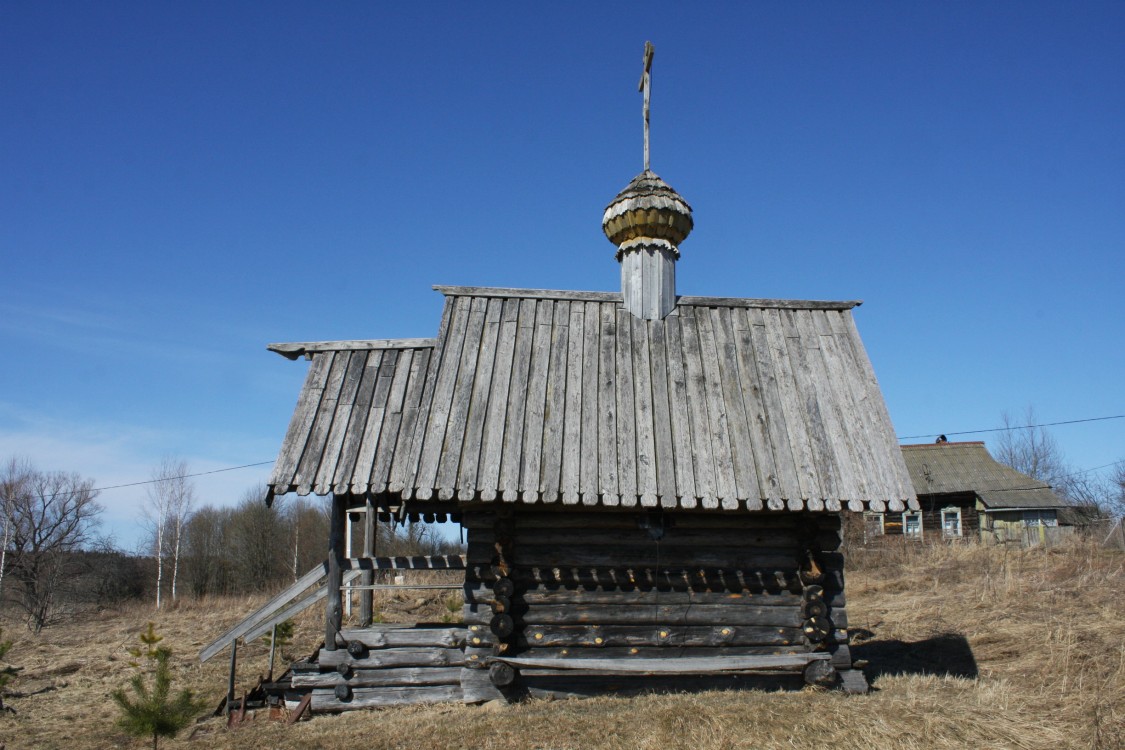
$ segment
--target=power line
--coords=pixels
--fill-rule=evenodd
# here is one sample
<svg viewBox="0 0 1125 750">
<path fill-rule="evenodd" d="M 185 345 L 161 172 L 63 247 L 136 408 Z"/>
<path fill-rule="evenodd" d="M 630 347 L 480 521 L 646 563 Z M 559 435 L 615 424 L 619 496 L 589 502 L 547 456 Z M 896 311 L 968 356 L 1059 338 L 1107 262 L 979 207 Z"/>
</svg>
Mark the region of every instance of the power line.
<svg viewBox="0 0 1125 750">
<path fill-rule="evenodd" d="M 45 497 L 53 498 L 62 495 L 70 495 L 82 492 L 100 492 L 115 489 L 139 486 L 180 479 L 197 477 L 207 475 L 272 464 L 276 460 L 272 460 L 236 466 L 223 468 L 171 477 L 165 477 L 117 485 L 80 490 L 57 492 Z"/>
<path fill-rule="evenodd" d="M 109 487 L 97 487 L 91 491 L 98 493 L 103 490 L 110 489 L 119 489 L 125 487 L 139 487 L 142 485 L 154 485 L 160 481 L 170 481 L 174 479 L 190 479 L 193 477 L 205 477 L 208 475 L 216 475 L 225 471 L 236 471 L 240 469 L 249 469 L 252 467 L 264 467 L 268 463 L 273 463 L 273 459 L 269 461 L 260 461 L 257 463 L 243 463 L 241 467 L 228 467 L 224 469 L 213 469 L 209 471 L 199 471 L 178 477 L 162 477 L 159 479 L 147 479 L 144 481 L 133 481 L 126 485 L 116 485 Z"/>
<path fill-rule="evenodd" d="M 1000 432 L 1041 427 L 1064 425 L 1119 419 L 1125 418 L 1125 414 L 1100 417 L 1029 425 L 992 428 L 967 431 L 939 433 L 905 436 L 899 436 L 895 439 L 902 440 L 936 437 L 942 434 L 947 435 L 961 435 Z"/>
</svg>

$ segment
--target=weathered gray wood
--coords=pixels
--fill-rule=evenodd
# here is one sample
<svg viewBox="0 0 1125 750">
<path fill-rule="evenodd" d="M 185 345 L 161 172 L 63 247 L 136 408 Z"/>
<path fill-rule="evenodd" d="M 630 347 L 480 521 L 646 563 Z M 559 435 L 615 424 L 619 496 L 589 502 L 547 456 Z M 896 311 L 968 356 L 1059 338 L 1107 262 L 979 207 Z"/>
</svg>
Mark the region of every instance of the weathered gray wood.
<svg viewBox="0 0 1125 750">
<path fill-rule="evenodd" d="M 236 673 L 237 659 L 237 639 L 231 639 L 230 644 L 231 649 L 230 656 L 227 690 L 225 703 L 226 713 L 229 717 L 233 710 Z"/>
<path fill-rule="evenodd" d="M 296 468 L 306 443 L 308 435 L 317 414 L 333 356 L 332 354 L 323 354 L 313 358 L 300 394 L 278 457 L 269 481 L 270 486 L 280 489 L 291 487 Z"/>
<path fill-rule="evenodd" d="M 367 479 L 372 492 L 382 492 L 388 477 L 393 459 L 393 454 L 402 432 L 402 421 L 408 405 L 408 396 L 417 390 L 421 380 L 419 363 L 410 350 L 399 354 L 394 364 L 383 413 L 383 425 L 379 435 L 369 475 L 360 474 L 357 479 Z"/>
<path fill-rule="evenodd" d="M 501 464 L 499 489 L 504 500 L 510 502 L 518 499 L 525 419 L 527 386 L 531 363 L 535 330 L 536 301 L 523 299 L 520 303 L 508 396 L 508 401 Z"/>
<path fill-rule="evenodd" d="M 483 703 L 493 700 L 503 700 L 504 696 L 500 691 L 491 681 L 487 670 L 479 669 L 462 669 L 460 676 L 460 682 L 463 702 L 467 704 Z"/>
<path fill-rule="evenodd" d="M 765 322 L 765 331 L 769 349 L 771 370 L 776 374 L 777 391 L 779 395 L 790 448 L 793 454 L 800 494 L 800 498 L 788 498 L 788 501 L 827 497 L 823 490 L 812 453 L 805 417 L 805 410 L 798 391 L 788 349 L 790 345 L 782 328 L 779 310 L 763 310 L 762 315 Z"/>
<path fill-rule="evenodd" d="M 757 625 L 628 624 L 586 625 L 567 625 L 542 624 L 527 626 L 517 637 L 515 643 L 520 648 L 562 647 L 729 647 L 740 646 L 761 647 L 784 646 L 805 647 L 806 642 L 800 628 Z M 479 647 L 495 644 L 495 639 L 490 637 L 485 626 L 479 626 L 480 643 L 471 644 Z"/>
<path fill-rule="evenodd" d="M 335 471 L 331 480 L 332 488 L 351 485 L 355 471 L 355 465 L 364 436 L 367 432 L 370 415 L 370 407 L 384 351 L 374 351 L 364 355 L 364 359 L 355 393 L 351 394 L 351 413 L 340 449 Z"/>
<path fill-rule="evenodd" d="M 869 692 L 869 687 L 865 676 L 862 670 L 854 669 L 839 670 L 841 689 L 845 692 L 851 694 L 865 694 Z"/>
<path fill-rule="evenodd" d="M 322 669 L 333 669 L 344 663 L 355 669 L 378 669 L 420 667 L 451 667 L 460 666 L 465 663 L 465 655 L 463 649 L 438 646 L 416 646 L 397 648 L 382 648 L 372 649 L 363 657 L 352 657 L 344 648 L 329 652 L 323 649 L 319 652 L 318 663 Z M 446 642 L 452 642 L 456 639 L 446 638 Z"/>
<path fill-rule="evenodd" d="M 679 316 L 670 316 L 664 320 L 664 328 L 666 335 L 666 367 L 669 384 L 669 415 L 671 426 L 672 449 L 675 462 L 676 497 L 693 499 L 697 496 L 691 446 L 691 426 L 688 404 L 686 377 L 683 362 L 683 349 L 681 324 Z"/>
<path fill-rule="evenodd" d="M 459 298 L 454 300 L 448 330 L 442 348 L 425 427 L 424 436 L 414 485 L 418 490 L 419 499 L 429 499 L 429 493 L 436 484 L 437 473 L 443 450 L 446 430 L 455 395 L 455 384 L 461 362 L 466 331 L 469 324 L 472 298 Z"/>
<path fill-rule="evenodd" d="M 658 569 L 650 566 L 559 569 L 545 566 L 526 569 L 515 569 L 512 573 L 513 578 L 525 585 L 599 586 L 629 589 L 668 588 L 719 591 L 798 591 L 802 583 L 796 570 L 780 571 L 752 569 L 662 566 Z M 466 577 L 468 581 L 493 580 L 494 576 L 490 566 L 468 566 Z M 839 590 L 842 586 L 842 573 L 833 572 L 826 575 L 826 586 L 830 585 Z"/>
<path fill-rule="evenodd" d="M 702 368 L 699 328 L 692 307 L 680 310 L 680 317 L 687 396 L 692 462 L 695 468 L 695 496 L 700 498 L 704 509 L 717 507 L 716 469 L 712 454 L 712 442 L 709 430 L 710 417 L 708 412 L 705 377 Z"/>
<path fill-rule="evenodd" d="M 676 530 L 703 529 L 721 530 L 728 529 L 782 529 L 797 530 L 802 521 L 815 522 L 823 530 L 838 530 L 842 521 L 837 514 L 776 514 L 767 512 L 734 514 L 692 511 L 679 511 L 666 516 Z M 545 530 L 562 529 L 588 530 L 605 529 L 639 529 L 638 520 L 648 517 L 644 510 L 601 510 L 541 508 L 533 512 L 529 510 L 515 515 L 511 520 L 512 528 L 519 530 L 541 529 Z M 495 521 L 495 515 L 484 512 L 463 515 L 462 524 L 471 531 L 491 529 Z"/>
<path fill-rule="evenodd" d="M 325 441 L 319 466 L 312 484 L 318 494 L 326 494 L 331 491 L 342 448 L 354 411 L 353 407 L 360 382 L 365 369 L 367 352 L 355 351 L 344 357 L 345 371 L 337 401 L 336 410 Z"/>
<path fill-rule="evenodd" d="M 374 575 L 373 571 L 362 571 L 360 575 L 360 584 L 361 588 L 360 627 L 368 627 L 373 621 L 373 595 Z M 367 498 L 365 502 L 363 543 L 363 558 L 374 558 L 376 536 L 375 511 L 371 499 Z"/>
<path fill-rule="evenodd" d="M 598 401 L 600 394 L 600 381 L 598 367 L 594 363 L 599 363 L 600 349 L 601 313 L 599 304 L 587 301 L 584 312 L 583 361 L 585 365 L 582 377 L 580 490 L 583 505 L 596 504 L 600 488 Z"/>
<path fill-rule="evenodd" d="M 460 702 L 462 698 L 461 686 L 453 685 L 418 687 L 360 688 L 354 690 L 350 699 L 345 701 L 338 699 L 331 688 L 313 689 L 311 707 L 314 712 L 333 712 L 358 709 L 404 705 L 413 705 L 449 702 Z"/>
<path fill-rule="evenodd" d="M 751 604 L 640 604 L 602 604 L 584 603 L 580 605 L 564 604 L 540 604 L 530 608 L 521 617 L 527 627 L 540 624 L 596 624 L 600 625 L 661 623 L 667 625 L 679 624 L 690 625 L 742 625 L 790 628 L 799 627 L 802 621 L 799 606 L 759 606 Z"/>
<path fill-rule="evenodd" d="M 860 490 L 855 475 L 857 471 L 863 472 L 863 467 L 853 467 L 853 457 L 859 452 L 851 443 L 855 440 L 833 440 L 833 436 L 855 435 L 859 430 L 849 432 L 848 427 L 855 422 L 841 410 L 847 399 L 837 390 L 844 384 L 837 384 L 825 364 L 822 337 L 817 330 L 813 319 L 814 313 L 809 311 L 793 311 L 790 315 L 797 332 L 804 343 L 804 353 L 812 384 L 816 391 L 817 408 L 824 425 L 823 448 L 830 456 L 832 464 L 835 468 L 837 486 L 834 494 L 841 499 L 863 498 L 865 493 Z M 824 313 L 815 313 L 819 317 Z"/>
<path fill-rule="evenodd" d="M 526 391 L 524 396 L 525 410 L 518 487 L 525 501 L 535 502 L 538 497 L 542 455 L 547 373 L 551 363 L 550 352 L 555 302 L 551 300 L 539 300 L 536 306 L 534 334 L 530 354 L 531 359 Z"/>
<path fill-rule="evenodd" d="M 555 318 L 551 337 L 549 365 L 544 408 L 541 468 L 538 489 L 546 503 L 558 498 L 561 491 L 561 468 L 563 460 L 563 446 L 567 373 L 570 303 L 563 300 L 555 305 Z"/>
<path fill-rule="evenodd" d="M 676 494 L 675 459 L 673 449 L 667 365 L 667 351 L 664 320 L 646 326 L 647 361 L 646 365 L 650 380 L 652 396 L 652 426 L 653 448 L 652 472 L 655 492 L 662 503 L 675 504 Z"/>
<path fill-rule="evenodd" d="M 385 429 L 392 443 L 391 432 L 397 431 L 398 421 L 393 417 L 388 418 L 388 412 L 396 412 L 400 399 L 402 384 L 402 371 L 399 367 L 400 358 L 412 356 L 412 352 L 389 351 L 382 355 L 378 363 L 377 376 L 367 409 L 367 417 L 351 476 L 338 477 L 338 485 L 349 481 L 353 492 L 366 492 L 371 482 L 377 453 L 383 436 Z M 392 386 L 396 387 L 392 398 Z"/>
<path fill-rule="evenodd" d="M 476 486 L 481 488 L 482 498 L 487 501 L 495 500 L 500 483 L 500 474 L 510 382 L 512 373 L 512 360 L 517 331 L 519 306 L 518 300 L 504 299 L 496 344 L 496 352 L 491 379 L 487 413 L 485 417 Z"/>
<path fill-rule="evenodd" d="M 492 395 L 492 381 L 504 304 L 503 300 L 493 299 L 488 301 L 484 316 L 484 323 L 474 379 L 468 406 L 464 439 L 458 467 L 457 491 L 459 495 L 471 497 L 478 487 L 477 481 L 481 460 L 486 460 L 484 442 L 484 428 Z"/>
<path fill-rule="evenodd" d="M 706 430 L 711 442 L 715 476 L 715 492 L 717 499 L 724 501 L 735 500 L 738 496 L 736 486 L 731 445 L 734 438 L 729 431 L 730 417 L 727 413 L 723 395 L 722 378 L 719 365 L 717 336 L 712 324 L 712 317 L 707 309 L 700 309 L 695 317 L 700 340 L 700 358 L 708 418 Z M 722 507 L 729 509 L 735 508 L 725 501 Z"/>
<path fill-rule="evenodd" d="M 617 437 L 616 441 L 618 464 L 618 492 L 621 496 L 621 503 L 627 507 L 636 505 L 638 496 L 637 475 L 638 447 L 637 441 L 634 390 L 632 324 L 634 317 L 624 309 L 616 311 L 615 384 Z"/>
<path fill-rule="evenodd" d="M 812 368 L 806 350 L 813 345 L 819 346 L 818 342 L 805 340 L 796 326 L 795 317 L 799 311 L 786 310 L 780 312 L 782 331 L 786 338 L 791 370 L 794 374 L 795 389 L 800 405 L 798 409 L 802 416 L 812 453 L 812 460 L 819 478 L 821 494 L 813 496 L 818 499 L 841 496 L 839 489 L 840 471 L 829 437 L 828 415 L 820 408 L 819 392 L 825 388 L 817 381 L 817 374 Z"/>
<path fill-rule="evenodd" d="M 414 485 L 414 473 L 417 466 L 417 455 L 421 448 L 420 425 L 425 422 L 426 411 L 429 407 L 436 375 L 435 368 L 431 367 L 432 357 L 430 350 L 423 349 L 416 351 L 412 359 L 405 399 L 403 403 L 403 416 L 400 420 L 393 455 L 386 470 L 387 488 L 393 491 L 409 490 Z M 410 499 L 407 491 L 404 499 Z M 378 466 L 382 466 L 380 449 L 380 460 Z M 383 476 L 380 468 L 379 479 Z"/>
<path fill-rule="evenodd" d="M 453 322 L 455 304 L 453 299 L 447 298 L 444 305 L 437 337 L 438 342 L 433 350 L 420 349 L 412 367 L 416 369 L 419 359 L 427 365 L 418 371 L 424 375 L 424 383 L 419 391 L 412 387 L 409 394 L 393 462 L 389 471 L 388 488 L 394 492 L 402 492 L 403 499 L 410 499 L 417 496 L 419 473 L 429 415 L 437 385 L 439 369 L 449 345 L 449 335 Z M 412 386 L 416 381 L 412 377 Z"/>
<path fill-rule="evenodd" d="M 533 548 L 521 548 L 519 558 L 521 566 L 621 567 L 626 568 L 652 566 L 696 566 L 729 569 L 748 569 L 796 571 L 799 563 L 794 556 L 779 550 L 757 551 L 732 548 L 698 550 L 676 547 L 660 548 L 658 561 L 655 544 L 650 550 L 634 548 L 576 548 L 569 546 L 544 545 Z M 488 564 L 494 554 L 489 546 L 475 546 L 470 543 L 467 556 L 469 564 Z"/>
<path fill-rule="evenodd" d="M 770 498 L 770 507 L 774 507 L 773 500 L 803 498 L 805 494 L 797 466 L 797 458 L 793 450 L 779 383 L 779 373 L 773 365 L 773 354 L 764 316 L 760 310 L 745 310 L 750 337 L 749 344 L 755 361 L 765 412 L 765 418 L 778 475 L 781 498 Z"/>
<path fill-rule="evenodd" d="M 347 366 L 348 354 L 329 354 L 333 359 L 316 414 L 308 433 L 304 451 L 297 466 L 292 482 L 297 488 L 298 493 L 302 495 L 308 494 L 312 490 L 320 463 L 323 457 L 323 451 L 328 432 L 335 415 L 336 403 Z"/>
<path fill-rule="evenodd" d="M 722 307 L 771 309 L 818 310 L 847 310 L 861 305 L 863 301 L 827 301 L 805 300 L 783 300 L 743 298 L 704 297 L 696 296 L 681 296 L 678 300 L 679 306 Z"/>
<path fill-rule="evenodd" d="M 657 466 L 658 458 L 656 442 L 655 401 L 656 396 L 653 385 L 652 358 L 650 347 L 650 332 L 663 326 L 660 320 L 650 321 L 632 318 L 632 367 L 634 382 L 634 404 L 636 459 L 637 492 L 641 497 L 642 505 L 650 507 L 657 505 L 660 491 L 657 480 Z"/>
<path fill-rule="evenodd" d="M 294 583 L 226 632 L 202 650 L 199 657 L 201 662 L 205 662 L 224 649 L 232 641 L 242 636 L 266 620 L 280 608 L 311 586 L 315 585 L 327 575 L 327 562 L 321 562 Z"/>
<path fill-rule="evenodd" d="M 821 345 L 820 350 L 824 371 L 834 393 L 838 427 L 847 428 L 847 434 L 851 437 L 848 456 L 852 463 L 852 480 L 855 484 L 850 496 L 865 499 L 871 496 L 869 487 L 886 485 L 887 479 L 882 473 L 882 462 L 872 452 L 870 428 L 862 413 L 867 410 L 862 403 L 857 401 L 854 381 L 844 363 L 837 338 L 827 317 L 838 313 L 821 313 L 810 317 L 819 336 Z"/>
<path fill-rule="evenodd" d="M 514 297 L 519 298 L 569 300 L 610 303 L 622 303 L 622 295 L 618 292 L 603 292 L 459 286 L 435 285 L 434 289 L 448 296 Z M 707 307 L 720 306 L 758 308 L 846 310 L 861 305 L 861 301 L 778 300 L 772 299 L 707 297 L 701 296 L 680 296 L 677 301 L 680 306 L 700 306 Z"/>
<path fill-rule="evenodd" d="M 555 604 L 586 604 L 617 605 L 694 603 L 699 604 L 724 604 L 736 607 L 746 605 L 782 607 L 799 607 L 802 600 L 801 595 L 792 593 L 753 593 L 744 591 L 730 592 L 659 590 L 655 589 L 624 591 L 619 589 L 609 590 L 590 590 L 583 588 L 568 588 L 558 589 L 536 588 L 522 592 L 519 597 L 526 605 Z M 832 609 L 845 607 L 845 596 L 842 592 L 825 595 L 823 602 Z M 487 604 L 487 589 L 477 592 L 471 591 L 467 593 L 467 601 L 471 604 Z"/>
<path fill-rule="evenodd" d="M 502 662 L 521 669 L 578 670 L 603 674 L 639 674 L 650 675 L 673 674 L 711 674 L 727 672 L 742 672 L 788 670 L 803 670 L 810 663 L 829 659 L 827 653 L 807 653 L 803 654 L 789 654 L 690 658 L 636 659 L 627 660 L 609 659 L 539 659 L 527 657 L 493 657 L 493 662 Z"/>
<path fill-rule="evenodd" d="M 597 413 L 598 459 L 599 474 L 598 493 L 603 495 L 603 502 L 610 500 L 607 504 L 616 505 L 619 494 L 617 473 L 618 469 L 617 409 L 615 363 L 616 341 L 616 312 L 613 306 L 603 305 L 600 311 L 601 334 L 599 344 Z"/>
<path fill-rule="evenodd" d="M 315 353 L 345 351 L 373 351 L 393 349 L 430 348 L 436 345 L 436 339 L 427 338 L 409 339 L 344 340 L 340 341 L 272 343 L 267 345 L 267 349 L 277 353 L 291 360 L 295 360 L 299 357 Z"/>
<path fill-rule="evenodd" d="M 731 310 L 732 336 L 739 374 L 740 391 L 757 478 L 759 502 L 754 502 L 755 498 L 750 498 L 750 508 L 759 509 L 772 500 L 776 503 L 783 497 L 796 494 L 795 476 L 782 477 L 783 471 L 775 460 L 773 440 L 770 433 L 769 414 L 759 374 L 753 339 L 753 332 L 744 309 Z M 792 482 L 793 493 L 788 493 L 785 488 Z"/>
<path fill-rule="evenodd" d="M 477 298 L 472 301 L 456 379 L 454 383 L 451 405 L 434 487 L 439 490 L 439 499 L 453 499 L 457 488 L 457 472 L 463 449 L 466 426 L 480 351 L 488 300 Z M 472 448 L 479 451 L 479 445 Z"/>
<path fill-rule="evenodd" d="M 675 644 L 624 646 L 564 646 L 546 647 L 532 642 L 512 655 L 546 660 L 562 658 L 571 659 L 619 659 L 626 660 L 641 659 L 710 658 L 715 659 L 733 656 L 745 656 L 791 654 L 804 654 L 810 651 L 807 644 L 738 646 L 726 644 L 716 639 L 718 645 L 696 646 L 687 646 Z M 495 655 L 490 653 L 485 656 L 486 661 Z"/>
<path fill-rule="evenodd" d="M 583 344 L 583 333 L 585 329 L 585 303 L 574 302 L 570 307 L 567 349 L 565 389 L 565 413 L 564 417 L 560 487 L 563 502 L 568 505 L 578 504 L 581 490 L 580 480 L 581 476 L 582 440 L 583 368 L 584 359 Z"/>
<path fill-rule="evenodd" d="M 341 560 L 341 565 L 351 570 L 390 570 L 394 569 L 409 570 L 463 570 L 466 565 L 465 557 L 461 555 L 434 555 L 432 556 L 412 556 L 353 558 Z"/>
<path fill-rule="evenodd" d="M 347 678 L 335 671 L 319 673 L 293 674 L 290 681 L 294 688 L 312 687 L 316 688 L 331 687 L 341 684 L 349 685 L 353 689 L 363 687 L 412 686 L 451 685 L 460 683 L 461 666 L 451 667 L 420 667 L 377 669 L 355 669 Z"/>
<path fill-rule="evenodd" d="M 263 620 L 243 636 L 244 642 L 251 642 L 263 636 L 276 625 L 293 617 L 327 596 L 328 588 L 324 586 L 303 598 L 292 603 Z M 342 585 L 346 585 L 360 575 L 358 571 L 349 571 L 342 576 Z"/>
<path fill-rule="evenodd" d="M 757 437 L 751 435 L 742 387 L 743 383 L 756 383 L 756 373 L 748 377 L 741 373 L 732 318 L 734 311 L 715 307 L 711 312 L 711 324 L 715 337 L 718 366 L 717 372 L 722 386 L 721 397 L 725 406 L 733 466 L 737 498 L 759 500 L 770 497 L 770 487 L 767 472 L 760 477 L 759 466 L 766 472 L 772 469 L 772 461 L 767 454 L 763 456 Z"/>
<path fill-rule="evenodd" d="M 794 551 L 810 540 L 818 550 L 829 550 L 839 545 L 838 532 L 822 531 L 811 537 L 803 530 L 771 526 L 762 528 L 698 529 L 673 527 L 666 527 L 659 543 L 660 549 L 679 547 L 724 547 L 737 546 L 747 548 L 789 549 Z M 520 530 L 517 535 L 520 548 L 544 545 L 568 545 L 591 547 L 644 547 L 656 550 L 657 544 L 642 528 L 606 529 L 588 530 L 568 526 L 559 528 L 537 528 Z M 489 531 L 481 531 L 472 535 L 472 543 L 494 541 L 498 536 Z"/>
<path fill-rule="evenodd" d="M 346 513 L 345 497 L 335 495 L 332 500 L 329 522 L 329 536 L 326 585 L 327 593 L 327 602 L 325 620 L 325 642 L 327 650 L 335 650 L 336 640 L 342 626 L 343 608 L 341 588 L 343 581 L 344 543 L 343 535 L 345 531 Z"/>
<path fill-rule="evenodd" d="M 463 627 L 428 627 L 405 626 L 390 628 L 380 627 L 358 628 L 347 628 L 342 630 L 338 644 L 358 642 L 370 649 L 397 648 L 416 648 L 427 647 L 450 648 L 463 644 L 468 631 Z"/>
</svg>

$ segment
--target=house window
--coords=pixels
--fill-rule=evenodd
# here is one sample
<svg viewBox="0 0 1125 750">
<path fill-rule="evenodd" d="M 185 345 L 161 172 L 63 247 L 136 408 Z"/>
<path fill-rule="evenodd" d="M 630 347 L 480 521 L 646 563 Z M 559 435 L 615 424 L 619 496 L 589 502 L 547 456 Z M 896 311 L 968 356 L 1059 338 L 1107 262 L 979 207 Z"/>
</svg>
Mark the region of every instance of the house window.
<svg viewBox="0 0 1125 750">
<path fill-rule="evenodd" d="M 960 538 L 962 535 L 962 530 L 961 509 L 957 507 L 947 507 L 942 510 L 941 517 L 943 537 L 948 538 Z"/>
<path fill-rule="evenodd" d="M 884 514 L 875 512 L 864 512 L 864 533 L 865 541 L 881 536 L 885 535 L 884 520 Z"/>
<path fill-rule="evenodd" d="M 1057 526 L 1057 521 L 1056 512 L 1053 508 L 1049 510 L 1032 510 L 1024 511 L 1022 517 L 1023 526 L 1028 527 L 1035 527 L 1044 526 L 1053 527 Z"/>
<path fill-rule="evenodd" d="M 902 515 L 903 529 L 903 533 L 906 537 L 920 540 L 923 534 L 922 525 L 922 517 L 920 512 L 904 512 Z"/>
</svg>

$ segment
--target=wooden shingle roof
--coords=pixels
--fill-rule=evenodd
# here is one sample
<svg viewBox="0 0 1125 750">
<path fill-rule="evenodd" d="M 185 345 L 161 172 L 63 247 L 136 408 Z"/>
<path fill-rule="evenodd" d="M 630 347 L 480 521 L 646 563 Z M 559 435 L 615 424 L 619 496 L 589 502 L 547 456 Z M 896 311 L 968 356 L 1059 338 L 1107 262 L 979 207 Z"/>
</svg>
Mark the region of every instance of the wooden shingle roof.
<svg viewBox="0 0 1125 750">
<path fill-rule="evenodd" d="M 879 389 L 850 314 L 856 303 L 680 297 L 674 313 L 659 321 L 640 320 L 623 310 L 620 293 L 435 287 L 447 297 L 437 340 L 424 340 L 274 345 L 285 356 L 309 355 L 313 361 L 270 483 L 273 493 L 392 493 L 408 499 L 680 508 L 823 510 L 901 509 L 917 504 Z"/>
<path fill-rule="evenodd" d="M 995 460 L 982 442 L 959 442 L 901 446 L 916 493 L 920 496 L 967 493 L 975 493 L 988 509 L 1056 508 L 1065 505 L 1048 485 Z"/>
</svg>

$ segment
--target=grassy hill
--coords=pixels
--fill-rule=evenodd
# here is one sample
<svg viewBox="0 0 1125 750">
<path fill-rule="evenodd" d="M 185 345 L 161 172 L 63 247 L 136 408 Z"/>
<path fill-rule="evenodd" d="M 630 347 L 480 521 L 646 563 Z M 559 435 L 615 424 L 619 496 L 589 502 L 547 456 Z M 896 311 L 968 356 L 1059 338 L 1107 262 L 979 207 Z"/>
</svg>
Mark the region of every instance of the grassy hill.
<svg viewBox="0 0 1125 750">
<path fill-rule="evenodd" d="M 808 689 L 798 692 L 722 692 L 528 703 L 509 707 L 446 705 L 320 716 L 289 728 L 260 714 L 251 725 L 229 731 L 221 719 L 206 719 L 163 746 L 171 748 L 463 748 L 471 750 L 530 748 L 618 748 L 625 750 L 684 748 L 800 748 L 837 750 L 883 748 L 1125 748 L 1125 554 L 1081 545 L 1047 551 L 940 545 L 925 549 L 855 550 L 849 559 L 848 604 L 857 658 L 866 659 L 875 692 L 865 697 Z M 146 747 L 146 743 L 123 736 L 113 723 L 117 713 L 108 695 L 131 675 L 128 651 L 150 619 L 175 653 L 176 686 L 190 686 L 217 704 L 225 691 L 227 660 L 220 656 L 201 667 L 195 657 L 201 647 L 261 603 L 256 598 L 187 602 L 158 614 L 140 604 L 31 636 L 18 622 L 3 620 L 5 636 L 16 641 L 7 659 L 25 669 L 9 690 L 25 694 L 49 687 L 49 691 L 5 700 L 19 713 L 0 716 L 0 741 L 7 749 Z M 268 648 L 255 643 L 239 652 L 239 687 L 246 690 L 266 667 Z M 300 620 L 297 639 L 287 655 L 298 658 L 312 651 L 321 632 L 319 609 Z M 448 609 L 435 600 L 425 615 L 437 619 Z M 417 614 L 419 603 L 411 599 L 400 607 Z"/>
</svg>

